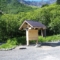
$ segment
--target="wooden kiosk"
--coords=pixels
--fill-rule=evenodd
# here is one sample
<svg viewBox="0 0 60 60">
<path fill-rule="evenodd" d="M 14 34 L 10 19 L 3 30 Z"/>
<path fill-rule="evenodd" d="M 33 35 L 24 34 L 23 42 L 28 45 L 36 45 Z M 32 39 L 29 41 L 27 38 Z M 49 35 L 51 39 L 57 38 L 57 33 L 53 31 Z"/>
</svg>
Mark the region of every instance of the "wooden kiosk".
<svg viewBox="0 0 60 60">
<path fill-rule="evenodd" d="M 26 37 L 27 45 L 29 45 L 29 40 L 36 40 L 36 43 L 38 43 L 38 31 L 41 30 L 41 34 L 42 36 L 46 36 L 46 26 L 39 22 L 28 20 L 27 20 L 23 22 L 19 29 L 20 30 L 24 30 L 22 29 L 26 30 Z"/>
</svg>

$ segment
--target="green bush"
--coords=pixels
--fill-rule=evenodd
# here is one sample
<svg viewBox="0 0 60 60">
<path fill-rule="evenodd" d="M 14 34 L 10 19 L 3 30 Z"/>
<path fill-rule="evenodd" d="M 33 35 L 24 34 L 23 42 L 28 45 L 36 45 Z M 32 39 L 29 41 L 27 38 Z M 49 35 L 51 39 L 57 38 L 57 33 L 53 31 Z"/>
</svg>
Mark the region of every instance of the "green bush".
<svg viewBox="0 0 60 60">
<path fill-rule="evenodd" d="M 17 39 L 15 38 L 11 38 L 13 39 L 8 39 L 6 44 L 17 45 Z"/>
<path fill-rule="evenodd" d="M 30 40 L 29 43 L 32 44 L 36 44 L 36 40 Z"/>
<path fill-rule="evenodd" d="M 17 43 L 20 44 L 26 44 L 26 37 L 17 37 L 16 40 L 17 38 Z"/>
<path fill-rule="evenodd" d="M 8 39 L 6 43 L 1 45 L 0 48 L 1 49 L 2 48 L 6 49 L 15 47 L 17 45 L 17 41 L 16 38 L 12 38 L 14 39 Z"/>
<path fill-rule="evenodd" d="M 39 38 L 39 42 L 45 42 L 46 41 L 45 37 L 40 36 Z"/>
<path fill-rule="evenodd" d="M 49 36 L 45 37 L 39 36 L 39 42 L 49 42 L 56 41 L 60 40 L 60 35 L 52 35 L 54 36 Z"/>
</svg>

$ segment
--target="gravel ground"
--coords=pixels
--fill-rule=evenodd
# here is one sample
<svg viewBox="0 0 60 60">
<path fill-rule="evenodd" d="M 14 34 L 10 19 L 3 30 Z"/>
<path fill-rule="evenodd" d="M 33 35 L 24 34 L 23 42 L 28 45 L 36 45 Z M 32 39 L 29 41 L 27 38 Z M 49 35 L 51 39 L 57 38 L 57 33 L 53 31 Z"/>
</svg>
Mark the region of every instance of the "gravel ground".
<svg viewBox="0 0 60 60">
<path fill-rule="evenodd" d="M 17 47 L 13 50 L 7 51 L 0 51 L 0 60 L 60 60 L 60 46 L 53 47 L 49 46 L 42 46 L 37 48 L 34 46 L 19 46 Z M 19 49 L 23 47 L 24 47 L 25 48 L 26 47 L 26 49 Z"/>
</svg>

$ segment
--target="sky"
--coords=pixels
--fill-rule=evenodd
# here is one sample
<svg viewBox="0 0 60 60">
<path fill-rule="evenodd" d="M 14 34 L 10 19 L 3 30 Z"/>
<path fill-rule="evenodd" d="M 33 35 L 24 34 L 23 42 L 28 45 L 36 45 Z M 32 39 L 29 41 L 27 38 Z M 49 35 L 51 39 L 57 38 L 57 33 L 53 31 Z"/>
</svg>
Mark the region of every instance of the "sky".
<svg viewBox="0 0 60 60">
<path fill-rule="evenodd" d="M 28 1 L 43 1 L 41 0 L 25 0 Z M 48 0 L 43 0 L 46 1 Z"/>
</svg>

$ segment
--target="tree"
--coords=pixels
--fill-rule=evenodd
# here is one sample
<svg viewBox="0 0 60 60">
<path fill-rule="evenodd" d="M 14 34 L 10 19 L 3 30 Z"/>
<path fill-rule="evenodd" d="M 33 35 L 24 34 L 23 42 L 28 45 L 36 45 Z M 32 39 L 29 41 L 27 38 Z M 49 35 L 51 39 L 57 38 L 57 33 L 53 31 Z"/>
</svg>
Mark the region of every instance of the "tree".
<svg viewBox="0 0 60 60">
<path fill-rule="evenodd" d="M 44 4 L 43 6 L 42 4 L 42 7 L 49 6 L 48 4 Z"/>
<path fill-rule="evenodd" d="M 53 32 L 56 34 L 59 34 L 60 32 L 60 17 L 59 16 L 57 17 L 53 20 L 51 21 L 50 25 L 50 29 L 54 31 Z"/>
<path fill-rule="evenodd" d="M 4 11 L 5 10 L 7 9 L 7 0 L 0 0 L 0 10 Z"/>
<path fill-rule="evenodd" d="M 3 13 L 0 9 L 0 15 L 4 14 Z"/>
<path fill-rule="evenodd" d="M 57 0 L 57 4 L 60 4 L 60 0 Z"/>
</svg>

